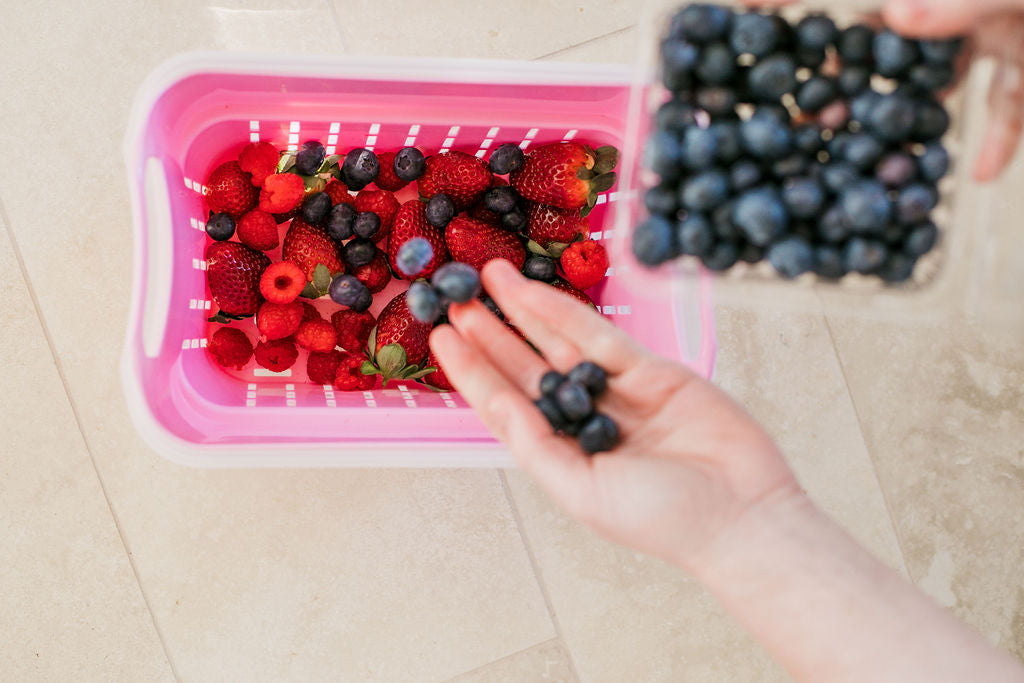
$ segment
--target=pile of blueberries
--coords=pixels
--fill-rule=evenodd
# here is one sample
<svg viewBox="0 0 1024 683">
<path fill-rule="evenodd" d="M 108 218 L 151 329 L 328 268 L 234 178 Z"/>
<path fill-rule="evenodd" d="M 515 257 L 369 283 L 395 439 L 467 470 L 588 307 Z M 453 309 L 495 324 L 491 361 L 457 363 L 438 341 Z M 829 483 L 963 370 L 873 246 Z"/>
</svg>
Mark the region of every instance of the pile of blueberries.
<svg viewBox="0 0 1024 683">
<path fill-rule="evenodd" d="M 654 131 L 645 149 L 645 165 L 661 178 L 644 196 L 649 216 L 634 231 L 633 250 L 639 262 L 652 268 L 684 254 L 700 258 L 707 268 L 723 272 L 740 261 L 755 263 L 766 258 L 782 276 L 791 278 L 809 272 L 834 280 L 852 272 L 876 275 L 890 283 L 908 280 L 918 259 L 934 247 L 939 233 L 929 216 L 939 201 L 937 183 L 949 170 L 950 156 L 941 141 L 951 121 L 937 95 L 952 85 L 961 39 L 916 41 L 860 23 L 841 29 L 825 14 L 809 14 L 794 25 L 779 15 L 732 9 L 710 4 L 692 4 L 674 14 L 660 50 L 662 81 L 672 96 L 657 111 Z"/>
<path fill-rule="evenodd" d="M 607 389 L 607 375 L 604 369 L 589 360 L 577 364 L 567 375 L 552 370 L 544 374 L 540 381 L 540 398 L 534 402 L 555 431 L 578 438 L 579 445 L 585 453 L 590 454 L 612 450 L 619 442 L 619 431 L 615 422 L 608 416 L 595 410 L 595 402 Z"/>
</svg>

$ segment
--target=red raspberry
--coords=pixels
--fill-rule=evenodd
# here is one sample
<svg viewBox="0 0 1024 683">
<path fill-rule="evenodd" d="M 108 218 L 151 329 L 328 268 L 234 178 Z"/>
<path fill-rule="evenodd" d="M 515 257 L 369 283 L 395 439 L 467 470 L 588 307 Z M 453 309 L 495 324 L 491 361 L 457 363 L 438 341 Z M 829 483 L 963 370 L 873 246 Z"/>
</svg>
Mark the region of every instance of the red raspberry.
<svg viewBox="0 0 1024 683">
<path fill-rule="evenodd" d="M 341 362 L 338 367 L 334 382 L 334 388 L 341 391 L 364 391 L 373 389 L 377 381 L 377 374 L 366 375 L 361 372 L 362 364 L 366 359 L 360 354 L 346 352 L 342 354 Z"/>
<path fill-rule="evenodd" d="M 290 368 L 297 361 L 298 351 L 294 343 L 288 340 L 260 341 L 255 348 L 255 359 L 260 366 L 274 372 L 282 372 Z"/>
<path fill-rule="evenodd" d="M 276 248 L 279 243 L 279 237 L 277 223 L 272 215 L 259 209 L 255 209 L 242 216 L 239 220 L 236 228 L 239 241 L 251 248 L 261 251 L 269 251 Z"/>
<path fill-rule="evenodd" d="M 300 325 L 303 311 L 299 302 L 293 302 L 286 304 L 280 304 L 269 302 L 263 303 L 256 316 L 256 323 L 262 339 L 267 340 L 283 339 L 296 333 Z"/>
<path fill-rule="evenodd" d="M 355 197 L 350 194 L 346 185 L 336 179 L 331 179 L 326 185 L 323 191 L 331 198 L 332 206 L 342 203 L 354 205 L 355 201 Z"/>
<path fill-rule="evenodd" d="M 275 147 L 269 142 L 262 141 L 248 144 L 242 150 L 239 156 L 239 166 L 244 171 L 252 174 L 252 184 L 258 187 L 262 186 L 266 177 L 274 173 L 279 159 L 279 154 Z"/>
<path fill-rule="evenodd" d="M 335 349 L 325 353 L 315 352 L 310 353 L 307 360 L 307 375 L 310 382 L 319 385 L 332 385 L 343 355 L 342 351 Z"/>
<path fill-rule="evenodd" d="M 375 184 L 381 189 L 393 192 L 397 191 L 408 185 L 409 181 L 402 180 L 395 174 L 393 165 L 396 152 L 385 152 L 378 155 L 378 159 L 380 168 Z"/>
<path fill-rule="evenodd" d="M 237 328 L 222 327 L 214 332 L 208 343 L 207 350 L 222 367 L 233 367 L 240 370 L 247 364 L 253 353 L 253 347 L 247 335 Z"/>
<path fill-rule="evenodd" d="M 288 212 L 282 213 L 276 213 L 272 214 L 277 224 L 285 223 L 291 220 L 300 214 L 301 208 L 301 202 Z"/>
<path fill-rule="evenodd" d="M 335 348 L 337 341 L 334 326 L 326 320 L 320 319 L 318 320 L 311 320 L 301 323 L 295 333 L 295 339 L 299 346 L 311 351 L 322 352 L 327 352 Z"/>
<path fill-rule="evenodd" d="M 259 208 L 269 213 L 278 214 L 286 213 L 299 206 L 305 194 L 305 186 L 303 180 L 300 176 L 289 173 L 271 174 L 265 179 L 259 197 Z"/>
<path fill-rule="evenodd" d="M 282 261 L 271 265 L 264 271 L 260 281 L 260 292 L 267 301 L 278 304 L 287 304 L 295 301 L 306 285 L 305 275 L 297 265 L 290 261 Z"/>
<path fill-rule="evenodd" d="M 563 253 L 560 262 L 565 278 L 571 285 L 580 290 L 587 290 L 594 286 L 604 278 L 609 265 L 608 255 L 604 247 L 591 239 L 572 243 Z"/>
<path fill-rule="evenodd" d="M 331 318 L 332 323 L 335 329 L 339 346 L 350 352 L 360 352 L 367 346 L 370 333 L 377 322 L 375 318 L 369 311 L 359 312 L 349 310 L 341 310 L 334 313 Z"/>
<path fill-rule="evenodd" d="M 308 320 L 322 319 L 322 317 L 317 309 L 310 303 L 304 301 L 302 302 L 303 311 L 302 322 L 306 322 Z"/>
<path fill-rule="evenodd" d="M 390 232 L 400 205 L 392 193 L 382 190 L 368 190 L 364 189 L 357 194 L 355 201 L 355 209 L 359 212 L 372 212 L 377 214 L 381 222 L 380 229 L 373 239 L 378 242 L 387 236 Z"/>
<path fill-rule="evenodd" d="M 383 251 L 378 250 L 373 259 L 370 263 L 355 269 L 353 275 L 368 288 L 372 295 L 381 291 L 385 288 L 392 278 L 392 274 L 388 265 L 386 256 Z"/>
</svg>

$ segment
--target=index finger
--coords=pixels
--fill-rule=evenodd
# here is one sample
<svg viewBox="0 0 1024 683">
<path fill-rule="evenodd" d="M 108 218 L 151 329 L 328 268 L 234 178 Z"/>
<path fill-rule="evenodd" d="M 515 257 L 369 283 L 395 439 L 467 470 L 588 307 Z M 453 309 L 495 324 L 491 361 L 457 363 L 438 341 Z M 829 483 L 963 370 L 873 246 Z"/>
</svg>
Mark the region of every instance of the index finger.
<svg viewBox="0 0 1024 683">
<path fill-rule="evenodd" d="M 968 3 L 964 0 L 889 0 L 884 7 L 882 12 L 886 23 L 899 33 L 916 37 L 944 38 L 967 32 L 975 22 L 988 15 L 1008 9 L 1021 9 L 1024 5 L 1020 0 L 972 0 Z"/>
</svg>

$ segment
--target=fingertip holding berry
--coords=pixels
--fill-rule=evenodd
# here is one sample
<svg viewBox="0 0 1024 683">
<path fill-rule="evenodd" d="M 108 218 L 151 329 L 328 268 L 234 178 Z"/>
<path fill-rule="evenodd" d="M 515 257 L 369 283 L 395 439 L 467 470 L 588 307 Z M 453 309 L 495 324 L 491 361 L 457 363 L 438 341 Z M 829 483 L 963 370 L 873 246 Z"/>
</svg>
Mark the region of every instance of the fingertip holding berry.
<svg viewBox="0 0 1024 683">
<path fill-rule="evenodd" d="M 589 455 L 614 449 L 619 440 L 618 426 L 607 415 L 595 411 L 595 401 L 607 391 L 608 379 L 606 371 L 597 364 L 590 361 L 583 361 L 571 369 L 566 376 L 552 369 L 544 373 L 539 382 L 540 396 L 534 403 L 555 431 L 578 438 L 581 449 Z"/>
</svg>

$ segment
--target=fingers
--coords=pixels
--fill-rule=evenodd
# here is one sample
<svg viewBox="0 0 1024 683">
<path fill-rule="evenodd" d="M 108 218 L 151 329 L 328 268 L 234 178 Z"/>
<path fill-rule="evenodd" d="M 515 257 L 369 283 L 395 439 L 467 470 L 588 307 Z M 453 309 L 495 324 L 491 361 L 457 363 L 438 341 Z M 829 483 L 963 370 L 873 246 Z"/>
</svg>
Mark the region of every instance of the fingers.
<svg viewBox="0 0 1024 683">
<path fill-rule="evenodd" d="M 998 177 L 1014 158 L 1024 126 L 1024 77 L 1018 64 L 1003 62 L 998 65 L 991 84 L 989 94 L 990 120 L 982 146 L 975 164 L 974 173 L 975 179 L 981 182 L 990 181 Z"/>
<path fill-rule="evenodd" d="M 887 24 L 899 33 L 911 36 L 943 38 L 967 32 L 973 24 L 984 16 L 1003 10 L 1024 8 L 1024 2 L 1019 0 L 907 0 L 889 0 L 883 9 L 883 16 Z"/>
</svg>

